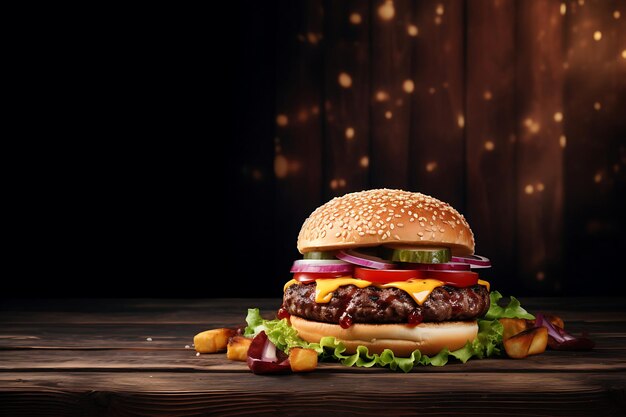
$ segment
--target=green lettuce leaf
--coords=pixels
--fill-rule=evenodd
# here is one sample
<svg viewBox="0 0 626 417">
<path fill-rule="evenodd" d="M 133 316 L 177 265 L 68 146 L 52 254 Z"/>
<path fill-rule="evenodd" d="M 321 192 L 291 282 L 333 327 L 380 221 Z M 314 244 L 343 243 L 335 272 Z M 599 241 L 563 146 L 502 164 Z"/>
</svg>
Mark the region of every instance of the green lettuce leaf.
<svg viewBox="0 0 626 417">
<path fill-rule="evenodd" d="M 503 327 L 498 318 L 506 317 L 535 318 L 521 307 L 517 299 L 510 297 L 510 303 L 504 307 L 498 306 L 498 301 L 503 298 L 501 294 L 493 291 L 490 295 L 491 305 L 485 319 L 478 319 L 479 330 L 475 340 L 466 344 L 463 348 L 453 351 L 446 349 L 431 357 L 421 354 L 419 350 L 414 350 L 409 357 L 396 357 L 391 350 L 385 349 L 381 354 L 369 353 L 366 346 L 358 346 L 355 354 L 344 354 L 346 349 L 344 344 L 333 337 L 323 337 L 319 343 L 309 343 L 299 337 L 296 330 L 291 327 L 287 319 L 266 320 L 262 318 L 258 309 L 249 309 L 246 319 L 248 325 L 245 329 L 244 336 L 253 337 L 261 331 L 265 331 L 269 339 L 280 349 L 287 352 L 294 347 L 299 347 L 313 349 L 319 354 L 321 361 L 335 361 L 347 366 L 369 367 L 376 366 L 388 367 L 393 370 L 399 370 L 407 372 L 420 365 L 443 366 L 448 363 L 450 357 L 454 358 L 463 363 L 474 357 L 481 359 L 501 355 L 503 351 L 502 339 Z"/>
<path fill-rule="evenodd" d="M 484 319 L 493 320 L 501 318 L 513 318 L 534 319 L 536 318 L 521 307 L 520 303 L 516 298 L 511 296 L 509 304 L 504 307 L 500 306 L 498 302 L 504 297 L 498 292 L 494 291 L 490 293 L 490 307 Z"/>
<path fill-rule="evenodd" d="M 288 353 L 291 348 L 296 347 L 308 348 L 316 350 L 318 354 L 322 353 L 322 348 L 317 344 L 308 343 L 299 337 L 296 330 L 290 325 L 287 319 L 281 319 L 267 320 L 263 319 L 258 308 L 248 309 L 248 313 L 246 317 L 247 326 L 244 331 L 244 336 L 252 338 L 264 330 L 268 338 L 277 348 Z"/>
</svg>

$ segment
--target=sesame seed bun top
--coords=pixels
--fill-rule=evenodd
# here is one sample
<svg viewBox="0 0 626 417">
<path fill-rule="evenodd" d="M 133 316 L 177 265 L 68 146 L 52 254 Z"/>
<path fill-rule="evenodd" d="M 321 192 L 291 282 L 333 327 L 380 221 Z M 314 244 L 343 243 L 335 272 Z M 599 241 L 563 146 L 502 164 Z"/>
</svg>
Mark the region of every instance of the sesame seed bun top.
<svg viewBox="0 0 626 417">
<path fill-rule="evenodd" d="M 333 199 L 318 208 L 305 220 L 298 237 L 297 247 L 301 253 L 389 244 L 399 244 L 450 247 L 453 255 L 460 256 L 473 254 L 475 245 L 473 234 L 463 215 L 446 203 L 424 194 L 392 189 L 375 189 L 351 193 Z"/>
</svg>

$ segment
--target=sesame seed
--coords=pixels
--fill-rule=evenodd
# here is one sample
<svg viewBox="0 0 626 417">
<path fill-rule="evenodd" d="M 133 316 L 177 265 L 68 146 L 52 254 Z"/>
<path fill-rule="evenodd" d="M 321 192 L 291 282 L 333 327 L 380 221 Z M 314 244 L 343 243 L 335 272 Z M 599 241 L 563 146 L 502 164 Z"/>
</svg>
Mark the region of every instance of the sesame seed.
<svg viewBox="0 0 626 417">
<path fill-rule="evenodd" d="M 335 237 L 340 237 L 341 236 L 341 232 L 337 232 L 335 235 Z"/>
<path fill-rule="evenodd" d="M 417 233 L 419 236 L 423 236 L 423 232 L 419 232 Z"/>
<path fill-rule="evenodd" d="M 145 339 L 147 340 L 146 341 L 150 342 L 153 340 L 151 339 L 153 338 L 149 337 Z"/>
<path fill-rule="evenodd" d="M 399 227 L 403 227 L 405 225 L 402 223 L 397 223 L 398 228 Z"/>
<path fill-rule="evenodd" d="M 389 226 L 391 230 L 393 230 L 395 226 L 394 225 L 392 222 Z"/>
<path fill-rule="evenodd" d="M 382 235 L 383 234 L 383 230 L 378 230 L 377 234 L 378 232 L 378 235 Z"/>
<path fill-rule="evenodd" d="M 397 240 L 400 240 L 400 238 L 397 234 L 395 236 L 394 234 L 394 238 Z"/>
<path fill-rule="evenodd" d="M 196 356 L 200 356 L 200 352 L 198 352 L 197 351 Z"/>
</svg>

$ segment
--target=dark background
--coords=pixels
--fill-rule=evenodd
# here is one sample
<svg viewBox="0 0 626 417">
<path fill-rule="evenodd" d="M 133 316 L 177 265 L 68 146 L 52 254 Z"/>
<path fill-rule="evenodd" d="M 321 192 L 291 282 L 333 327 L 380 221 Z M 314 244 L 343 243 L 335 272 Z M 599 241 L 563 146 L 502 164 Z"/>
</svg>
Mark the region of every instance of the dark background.
<svg viewBox="0 0 626 417">
<path fill-rule="evenodd" d="M 54 76 L 38 80 L 40 90 L 63 91 L 76 99 L 71 117 L 57 110 L 49 120 L 57 138 L 61 131 L 75 139 L 25 145 L 19 171 L 7 181 L 14 194 L 6 203 L 13 210 L 9 226 L 16 231 L 9 243 L 5 296 L 46 296 L 279 297 L 293 260 L 298 258 L 296 239 L 301 224 L 316 207 L 334 196 L 375 187 L 401 188 L 426 193 L 450 203 L 466 216 L 476 236 L 476 252 L 492 259 L 494 267 L 482 274 L 497 290 L 512 295 L 601 295 L 625 289 L 626 274 L 620 263 L 626 250 L 626 57 L 626 1 L 355 1 L 236 2 L 211 14 L 208 22 L 170 27 L 159 24 L 116 41 L 104 60 L 87 52 L 84 74 L 73 77 L 61 70 L 62 88 Z"/>
</svg>

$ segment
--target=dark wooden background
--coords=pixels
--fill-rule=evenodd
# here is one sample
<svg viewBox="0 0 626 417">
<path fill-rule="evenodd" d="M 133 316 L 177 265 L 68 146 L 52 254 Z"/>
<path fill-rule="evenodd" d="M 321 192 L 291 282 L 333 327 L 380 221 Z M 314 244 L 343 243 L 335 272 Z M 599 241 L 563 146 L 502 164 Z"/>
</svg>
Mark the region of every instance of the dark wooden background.
<svg viewBox="0 0 626 417">
<path fill-rule="evenodd" d="M 59 104 L 56 133 L 76 124 L 79 139 L 75 146 L 50 140 L 43 149 L 26 142 L 25 157 L 7 183 L 19 190 L 16 196 L 5 194 L 6 206 L 16 208 L 6 222 L 17 229 L 5 258 L 12 261 L 1 296 L 279 297 L 297 253 L 296 240 L 301 224 L 316 207 L 337 195 L 375 187 L 394 187 L 426 193 L 449 202 L 468 218 L 476 237 L 476 252 L 492 259 L 494 267 L 482 275 L 506 295 L 601 295 L 626 289 L 623 261 L 626 245 L 626 0 L 467 0 L 393 0 L 279 0 L 263 2 L 234 1 L 211 11 L 207 32 L 195 33 L 192 22 L 179 29 L 165 24 L 121 36 L 94 74 L 59 70 L 57 76 L 45 78 L 41 88 L 59 85 L 92 102 L 75 101 L 83 111 L 70 119 Z M 49 137 L 48 124 L 39 122 L 42 137 Z M 83 61 L 84 57 L 70 49 L 67 55 Z"/>
<path fill-rule="evenodd" d="M 234 228 L 237 236 L 253 230 L 253 238 L 241 244 L 254 253 L 246 259 L 231 258 L 244 274 L 265 276 L 276 286 L 289 277 L 288 270 L 297 253 L 295 243 L 301 223 L 314 208 L 334 196 L 374 187 L 401 188 L 426 193 L 447 201 L 467 216 L 476 236 L 476 252 L 491 258 L 495 267 L 483 275 L 508 294 L 605 294 L 607 287 L 588 284 L 601 281 L 624 289 L 625 272 L 618 266 L 626 248 L 626 57 L 626 1 L 514 1 L 510 0 L 434 1 L 329 1 L 313 0 L 242 6 L 239 11 L 240 43 L 235 53 L 239 60 L 235 106 L 239 119 L 232 156 L 233 200 L 244 222 Z M 246 289 L 252 294 L 268 295 L 271 290 L 262 286 Z"/>
</svg>

